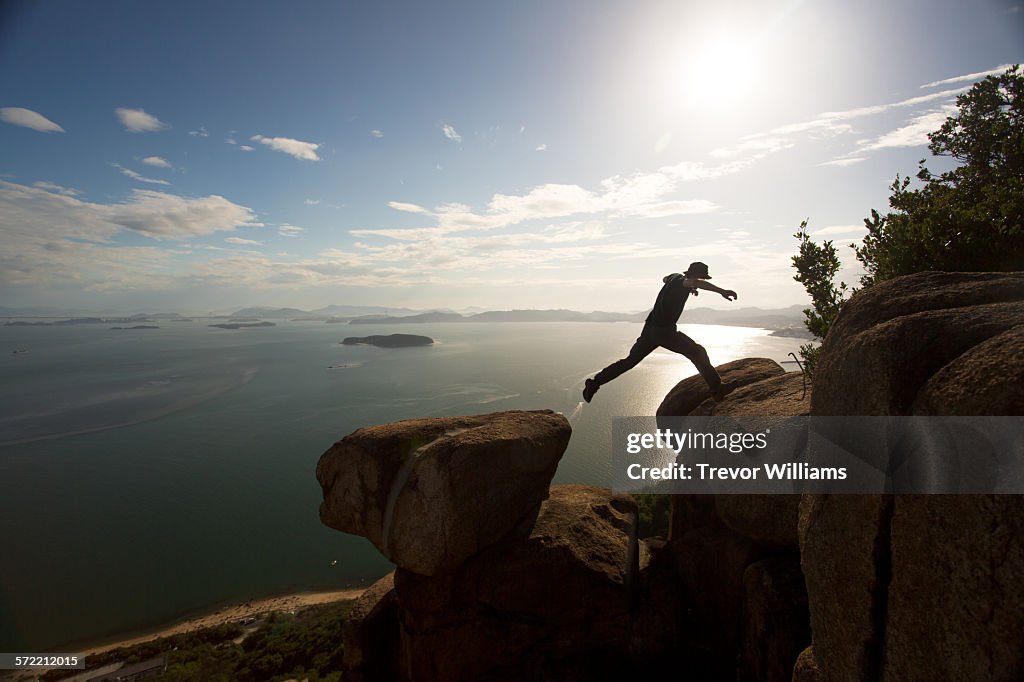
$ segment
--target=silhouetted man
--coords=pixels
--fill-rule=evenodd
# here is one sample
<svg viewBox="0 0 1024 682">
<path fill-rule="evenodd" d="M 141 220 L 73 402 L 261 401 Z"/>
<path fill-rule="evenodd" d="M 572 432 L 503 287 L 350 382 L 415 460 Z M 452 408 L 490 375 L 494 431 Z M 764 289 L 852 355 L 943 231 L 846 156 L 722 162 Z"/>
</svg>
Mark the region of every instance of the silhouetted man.
<svg viewBox="0 0 1024 682">
<path fill-rule="evenodd" d="M 653 308 L 647 318 L 641 334 L 631 348 L 627 357 L 617 361 L 586 380 L 583 395 L 584 400 L 589 403 L 601 385 L 609 382 L 635 366 L 659 346 L 683 355 L 693 363 L 708 385 L 713 398 L 718 401 L 734 388 L 733 382 L 723 383 L 716 370 L 711 364 L 706 350 L 686 335 L 676 329 L 676 325 L 690 294 L 698 295 L 698 288 L 713 291 L 730 300 L 737 300 L 737 295 L 734 291 L 722 289 L 708 282 L 710 278 L 707 265 L 701 262 L 693 262 L 684 274 L 674 273 L 663 278 L 664 283 Z"/>
</svg>

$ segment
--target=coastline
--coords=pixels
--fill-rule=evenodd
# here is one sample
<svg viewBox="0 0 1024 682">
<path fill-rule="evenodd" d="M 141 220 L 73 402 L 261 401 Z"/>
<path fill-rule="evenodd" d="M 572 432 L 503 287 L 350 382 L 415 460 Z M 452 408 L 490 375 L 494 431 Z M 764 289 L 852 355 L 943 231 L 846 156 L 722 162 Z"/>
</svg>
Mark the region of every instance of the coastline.
<svg viewBox="0 0 1024 682">
<path fill-rule="evenodd" d="M 351 588 L 334 591 L 296 593 L 261 599 L 251 599 L 239 604 L 224 606 L 207 613 L 160 626 L 141 634 L 120 635 L 115 639 L 109 638 L 78 647 L 76 652 L 86 656 L 99 654 L 121 647 L 131 646 L 161 638 L 266 614 L 277 611 L 298 611 L 311 606 L 355 599 L 364 592 L 366 588 Z"/>
</svg>

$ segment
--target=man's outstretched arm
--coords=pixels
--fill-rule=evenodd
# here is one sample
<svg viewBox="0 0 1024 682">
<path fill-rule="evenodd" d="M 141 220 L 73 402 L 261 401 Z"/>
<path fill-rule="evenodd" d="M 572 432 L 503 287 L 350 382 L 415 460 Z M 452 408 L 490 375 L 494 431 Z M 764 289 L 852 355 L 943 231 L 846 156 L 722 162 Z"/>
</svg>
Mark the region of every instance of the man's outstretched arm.
<svg viewBox="0 0 1024 682">
<path fill-rule="evenodd" d="M 722 289 L 711 283 L 706 280 L 696 278 L 690 279 L 688 278 L 685 283 L 690 288 L 710 290 L 718 293 L 728 300 L 737 300 L 737 295 L 735 291 Z"/>
</svg>

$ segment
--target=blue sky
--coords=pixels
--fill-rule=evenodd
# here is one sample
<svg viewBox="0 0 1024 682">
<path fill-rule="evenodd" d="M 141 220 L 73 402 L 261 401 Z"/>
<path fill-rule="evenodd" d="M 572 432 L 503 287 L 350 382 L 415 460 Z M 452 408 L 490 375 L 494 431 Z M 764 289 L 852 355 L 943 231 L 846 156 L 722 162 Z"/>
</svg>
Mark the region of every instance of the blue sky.
<svg viewBox="0 0 1024 682">
<path fill-rule="evenodd" d="M 842 244 L 858 239 L 871 208 L 885 209 L 889 183 L 928 156 L 926 132 L 936 129 L 971 82 L 1024 58 L 1024 13 L 1019 2 L 938 0 L 849 3 L 824 0 L 701 3 L 575 0 L 403 3 L 100 2 L 4 3 L 0 32 L 0 306 L 69 305 L 94 308 L 211 310 L 254 304 L 314 308 L 333 303 L 395 306 L 639 310 L 649 307 L 663 275 L 705 260 L 716 282 L 739 292 L 739 304 L 777 307 L 806 300 L 789 267 L 799 221 L 810 218 L 811 231 Z M 843 247 L 848 281 L 857 277 L 852 252 Z"/>
</svg>

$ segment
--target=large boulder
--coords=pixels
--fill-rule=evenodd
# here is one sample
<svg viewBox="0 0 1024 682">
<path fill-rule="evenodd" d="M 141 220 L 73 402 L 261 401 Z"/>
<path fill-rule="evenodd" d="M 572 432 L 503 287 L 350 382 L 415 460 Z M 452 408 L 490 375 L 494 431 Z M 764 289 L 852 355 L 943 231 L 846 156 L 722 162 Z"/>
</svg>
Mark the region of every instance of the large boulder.
<svg viewBox="0 0 1024 682">
<path fill-rule="evenodd" d="M 663 400 L 656 412 L 656 416 L 687 416 L 704 401 L 710 399 L 710 393 L 707 384 L 698 373 L 681 381 L 672 388 Z M 718 365 L 716 369 L 723 381 L 732 381 L 741 387 L 765 379 L 784 374 L 785 370 L 773 360 L 765 358 L 745 358 Z"/>
<path fill-rule="evenodd" d="M 807 647 L 798 657 L 793 669 L 792 682 L 827 682 L 815 658 L 813 647 Z"/>
<path fill-rule="evenodd" d="M 800 652 L 811 643 L 806 591 L 798 557 L 794 554 L 761 560 L 747 567 L 744 576 L 744 594 L 742 610 L 742 640 L 737 679 L 749 682 L 787 682 L 791 679 L 794 666 Z"/>
<path fill-rule="evenodd" d="M 918 415 L 1024 415 L 1024 353 L 1024 319 L 1020 324 L 973 347 L 931 376 L 919 392 L 911 408 L 911 413 Z"/>
<path fill-rule="evenodd" d="M 364 536 L 400 568 L 426 575 L 449 571 L 484 548 L 495 543 L 525 519 L 531 517 L 548 494 L 548 487 L 570 438 L 571 428 L 563 416 L 547 410 L 530 412 L 515 411 L 473 416 L 410 420 L 358 430 L 336 443 L 321 456 L 316 472 L 325 497 L 319 511 L 322 522 L 335 529 Z"/>
<path fill-rule="evenodd" d="M 428 577 L 402 570 L 396 572 L 396 585 L 402 620 L 401 663 L 410 680 L 541 679 L 547 671 L 567 665 L 595 671 L 615 660 L 627 661 L 630 632 L 630 588 L 638 570 L 638 549 L 635 536 L 636 507 L 631 497 L 588 486 L 552 486 L 550 498 L 543 503 L 534 524 L 524 523 L 503 541 L 478 554 L 450 574 Z"/>
<path fill-rule="evenodd" d="M 712 400 L 705 400 L 692 411 L 690 415 L 727 416 L 747 417 L 756 416 L 806 416 L 810 414 L 811 398 L 811 387 L 801 372 L 788 372 L 783 374 L 759 380 L 736 389 L 721 402 L 717 403 Z"/>
<path fill-rule="evenodd" d="M 826 679 L 1024 679 L 1024 617 L 1021 578 L 1024 574 L 1024 504 L 1019 496 L 875 496 L 805 496 L 801 506 L 800 543 L 812 623 L 814 659 Z M 898 278 L 863 290 L 846 303 L 826 339 L 814 377 L 812 415 L 1021 415 L 1024 398 L 1021 328 L 1024 323 L 1024 273 L 931 273 Z"/>
<path fill-rule="evenodd" d="M 895 497 L 891 526 L 891 580 L 889 584 L 883 668 L 885 679 L 1024 680 L 1024 496 L 1012 495 L 908 495 Z"/>
<path fill-rule="evenodd" d="M 933 376 L 980 344 L 1024 323 L 1024 273 L 948 273 L 926 272 L 886 281 L 858 292 L 843 307 L 824 342 L 814 376 L 812 415 L 892 415 L 909 414 L 918 394 Z M 1012 351 L 990 346 L 987 350 L 1018 368 L 1020 360 L 1012 357 Z M 975 358 L 971 371 L 977 380 L 984 363 Z M 1001 360 L 989 366 L 1001 367 Z"/>
<path fill-rule="evenodd" d="M 394 570 L 369 587 L 353 604 L 345 620 L 342 631 L 344 676 L 345 682 L 383 682 L 397 678 L 398 638 L 399 632 L 398 607 L 394 587 Z"/>
</svg>

